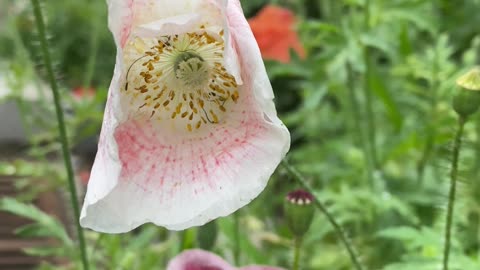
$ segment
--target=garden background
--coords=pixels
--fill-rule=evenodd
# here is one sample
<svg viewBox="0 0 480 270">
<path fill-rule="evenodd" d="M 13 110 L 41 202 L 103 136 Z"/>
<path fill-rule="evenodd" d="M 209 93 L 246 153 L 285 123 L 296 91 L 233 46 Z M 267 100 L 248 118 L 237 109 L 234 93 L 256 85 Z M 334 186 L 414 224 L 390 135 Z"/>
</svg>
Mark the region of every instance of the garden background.
<svg viewBox="0 0 480 270">
<path fill-rule="evenodd" d="M 455 140 L 458 118 L 451 106 L 453 96 L 462 90 L 455 82 L 463 74 L 480 63 L 480 0 L 242 0 L 246 18 L 256 18 L 256 26 L 252 26 L 260 45 L 276 97 L 275 101 L 279 115 L 291 132 L 292 146 L 288 156 L 289 162 L 315 190 L 314 194 L 343 230 L 363 269 L 406 270 L 442 269 L 444 253 L 446 219 L 452 166 L 455 162 Z M 29 269 L 36 264 L 41 269 L 82 269 L 67 189 L 67 174 L 63 166 L 57 123 L 32 4 L 23 0 L 1 0 L 0 5 L 0 197 L 0 265 L 6 269 Z M 215 224 L 174 233 L 152 225 L 145 225 L 128 234 L 108 235 L 85 230 L 88 259 L 91 269 L 165 269 L 167 262 L 185 249 L 196 248 L 209 249 L 234 265 L 263 264 L 292 269 L 294 238 L 287 225 L 284 209 L 286 193 L 301 187 L 287 167 L 280 166 L 261 195 L 234 215 L 218 219 Z M 41 1 L 53 67 L 61 96 L 81 201 L 95 152 L 105 102 L 115 60 L 115 46 L 107 25 L 107 8 L 104 1 L 79 0 L 75 1 Z M 453 215 L 449 269 L 480 270 L 480 116 L 474 114 L 469 119 L 462 134 L 455 205 Z M 356 269 L 338 233 L 323 212 L 318 210 L 308 231 L 303 238 L 300 259 L 301 269 L 312 270 Z M 261 18 L 259 14 L 272 6 L 284 8 L 278 21 L 274 12 Z M 23 243 L 16 248 L 10 243 Z M 39 259 L 26 259 L 25 254 Z"/>
</svg>

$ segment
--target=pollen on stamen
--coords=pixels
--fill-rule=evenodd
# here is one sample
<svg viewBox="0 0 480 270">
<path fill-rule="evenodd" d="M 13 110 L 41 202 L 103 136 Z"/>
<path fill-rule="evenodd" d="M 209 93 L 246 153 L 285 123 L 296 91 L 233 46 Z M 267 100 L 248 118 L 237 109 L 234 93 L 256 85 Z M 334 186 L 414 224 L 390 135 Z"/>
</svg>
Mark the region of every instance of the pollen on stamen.
<svg viewBox="0 0 480 270">
<path fill-rule="evenodd" d="M 180 114 L 183 104 L 183 103 L 180 102 L 177 106 L 176 109 L 176 113 L 179 114 Z"/>
<path fill-rule="evenodd" d="M 230 106 L 234 106 L 240 97 L 237 84 L 234 77 L 228 73 L 223 63 L 224 40 L 217 35 L 224 36 L 223 30 L 210 34 L 203 25 L 198 31 L 180 35 L 161 37 L 157 39 L 137 38 L 132 39 L 125 47 L 125 51 L 132 55 L 125 55 L 125 61 L 127 68 L 124 96 L 131 99 L 130 104 L 137 107 L 137 113 L 144 111 L 152 116 L 157 113 L 156 121 L 176 121 L 172 127 L 183 126 L 184 130 L 191 132 L 195 130 L 206 129 L 210 125 L 223 123 L 226 119 Z M 140 98 L 142 102 L 136 100 Z"/>
</svg>

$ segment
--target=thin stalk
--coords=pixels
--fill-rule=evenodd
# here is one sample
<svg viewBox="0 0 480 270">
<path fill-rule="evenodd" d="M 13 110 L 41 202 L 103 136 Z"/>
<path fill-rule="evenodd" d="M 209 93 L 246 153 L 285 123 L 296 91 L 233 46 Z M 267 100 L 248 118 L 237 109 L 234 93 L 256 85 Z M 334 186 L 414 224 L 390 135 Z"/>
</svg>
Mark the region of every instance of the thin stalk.
<svg viewBox="0 0 480 270">
<path fill-rule="evenodd" d="M 93 74 L 94 74 L 98 51 L 99 41 L 99 32 L 98 19 L 94 19 L 93 21 L 92 19 L 92 30 L 90 40 L 90 52 L 88 60 L 86 66 L 86 70 L 84 79 L 83 83 L 83 87 L 86 89 L 90 88 L 92 83 Z"/>
<path fill-rule="evenodd" d="M 331 5 L 330 1 L 320 1 L 319 7 L 321 16 L 324 20 L 328 21 L 330 19 L 331 15 Z"/>
<path fill-rule="evenodd" d="M 476 237 L 477 243 L 480 243 L 480 217 L 477 213 L 477 221 L 476 223 L 477 233 Z M 476 257 L 477 261 L 480 260 L 480 249 L 477 249 L 477 252 Z"/>
<path fill-rule="evenodd" d="M 294 241 L 294 257 L 293 266 L 292 270 L 299 270 L 300 260 L 300 255 L 301 249 L 302 239 L 297 237 Z"/>
<path fill-rule="evenodd" d="M 234 261 L 235 265 L 239 265 L 240 263 L 240 228 L 239 211 L 238 211 L 233 214 L 234 224 Z"/>
<path fill-rule="evenodd" d="M 450 176 L 450 187 L 448 201 L 446 221 L 445 240 L 444 246 L 443 265 L 443 270 L 449 270 L 448 265 L 450 252 L 451 240 L 451 235 L 453 216 L 455 199 L 456 191 L 456 186 L 458 171 L 458 164 L 461 145 L 461 139 L 463 134 L 464 126 L 466 119 L 460 116 L 458 122 L 458 126 L 454 140 L 451 169 Z"/>
<path fill-rule="evenodd" d="M 371 66 L 370 55 L 370 50 L 368 45 L 364 45 L 364 61 L 365 65 L 364 84 L 365 106 L 366 113 L 367 137 L 369 145 L 370 154 L 374 168 L 378 168 L 377 154 L 376 149 L 376 127 L 374 119 L 373 106 L 372 102 L 373 100 L 372 94 L 370 88 Z M 370 0 L 366 0 L 365 5 L 364 12 L 364 16 L 366 32 L 370 30 Z"/>
<path fill-rule="evenodd" d="M 476 147 L 475 164 L 474 173 L 477 174 L 480 170 L 480 141 L 477 140 Z M 477 118 L 474 120 L 475 124 L 476 131 L 477 137 L 480 137 L 480 119 L 477 115 Z M 479 251 L 480 253 L 480 250 Z"/>
<path fill-rule="evenodd" d="M 183 251 L 194 247 L 193 236 L 194 231 L 191 229 L 185 229 L 187 230 L 180 231 L 179 234 L 179 242 L 178 251 L 179 253 Z"/>
<path fill-rule="evenodd" d="M 70 196 L 73 212 L 74 212 L 76 229 L 79 242 L 80 255 L 82 264 L 84 270 L 88 270 L 89 268 L 87 257 L 87 253 L 83 231 L 79 223 L 80 211 L 78 201 L 78 199 L 74 177 L 73 167 L 69 150 L 69 146 L 63 112 L 61 105 L 61 98 L 59 93 L 58 86 L 55 79 L 49 52 L 44 21 L 40 5 L 39 0 L 31 0 L 34 11 L 35 20 L 38 31 L 43 58 L 53 95 L 59 131 L 60 140 L 62 147 L 62 152 L 66 170 Z"/>
<path fill-rule="evenodd" d="M 438 90 L 439 85 L 438 74 L 438 54 L 437 47 L 435 47 L 434 52 L 434 59 L 432 65 L 432 74 L 430 90 L 430 117 L 428 117 L 429 121 L 427 125 L 427 134 L 425 140 L 425 146 L 420 160 L 417 167 L 418 178 L 418 182 L 422 184 L 425 168 L 427 163 L 432 153 L 435 142 L 435 133 L 436 135 L 435 125 L 436 121 L 432 121 L 436 116 L 435 112 L 435 108 L 437 103 L 437 97 L 436 93 Z"/>
<path fill-rule="evenodd" d="M 291 166 L 286 159 L 282 160 L 282 164 L 289 174 L 305 189 L 314 196 L 314 203 L 317 208 L 324 214 L 338 235 L 341 241 L 344 245 L 356 270 L 363 270 L 361 263 L 354 250 L 354 248 L 342 226 L 339 224 L 316 195 L 314 190 L 303 176 L 292 166 Z"/>
<path fill-rule="evenodd" d="M 358 143 L 361 147 L 363 151 L 364 156 L 367 163 L 367 175 L 373 187 L 373 172 L 372 157 L 371 159 L 368 143 L 365 139 L 364 129 L 363 129 L 361 124 L 362 122 L 360 108 L 356 95 L 355 87 L 354 82 L 355 81 L 354 74 L 352 67 L 349 63 L 346 64 L 347 74 L 347 87 L 349 92 L 348 95 L 350 101 L 350 105 L 352 109 L 353 126 L 354 130 L 351 132 L 354 137 L 354 143 Z"/>
</svg>

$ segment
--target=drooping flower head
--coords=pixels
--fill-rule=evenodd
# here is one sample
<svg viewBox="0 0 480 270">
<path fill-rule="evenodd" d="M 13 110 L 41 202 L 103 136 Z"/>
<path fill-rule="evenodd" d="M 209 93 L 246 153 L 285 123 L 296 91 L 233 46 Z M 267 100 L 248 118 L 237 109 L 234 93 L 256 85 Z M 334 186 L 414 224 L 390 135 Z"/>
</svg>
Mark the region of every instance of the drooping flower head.
<svg viewBox="0 0 480 270">
<path fill-rule="evenodd" d="M 174 258 L 170 261 L 167 267 L 167 270 L 283 270 L 280 268 L 268 266 L 249 266 L 238 268 L 232 266 L 220 257 L 212 253 L 197 249 L 185 251 Z"/>
<path fill-rule="evenodd" d="M 287 64 L 290 60 L 290 49 L 293 49 L 301 58 L 305 57 L 305 51 L 299 40 L 297 33 L 294 28 L 296 22 L 294 14 L 289 9 L 271 5 L 267 5 L 253 18 L 249 19 L 249 23 L 258 42 L 262 55 L 265 59 L 276 60 Z"/>
<path fill-rule="evenodd" d="M 277 117 L 273 101 L 273 92 L 264 68 L 259 49 L 242 11 L 238 0 L 109 0 L 109 25 L 117 46 L 117 61 L 110 89 L 96 158 L 91 175 L 80 221 L 83 226 L 99 231 L 116 233 L 128 231 L 147 222 L 178 230 L 205 223 L 220 216 L 228 215 L 251 201 L 263 190 L 270 176 L 288 150 L 290 141 L 288 131 Z"/>
</svg>

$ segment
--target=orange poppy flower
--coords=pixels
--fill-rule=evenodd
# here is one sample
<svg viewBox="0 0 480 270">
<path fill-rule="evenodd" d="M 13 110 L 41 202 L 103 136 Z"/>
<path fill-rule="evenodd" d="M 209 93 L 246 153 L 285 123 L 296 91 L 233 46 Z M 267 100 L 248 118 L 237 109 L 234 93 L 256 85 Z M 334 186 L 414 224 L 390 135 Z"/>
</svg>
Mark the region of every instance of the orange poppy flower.
<svg viewBox="0 0 480 270">
<path fill-rule="evenodd" d="M 305 58 L 305 52 L 303 47 L 299 40 L 298 36 L 294 29 L 294 25 L 296 20 L 294 15 L 290 10 L 276 6 L 270 5 L 266 5 L 255 17 L 249 18 L 249 23 L 260 48 L 263 58 L 275 60 L 285 63 L 290 61 L 290 49 L 291 47 L 300 57 Z"/>
</svg>

